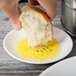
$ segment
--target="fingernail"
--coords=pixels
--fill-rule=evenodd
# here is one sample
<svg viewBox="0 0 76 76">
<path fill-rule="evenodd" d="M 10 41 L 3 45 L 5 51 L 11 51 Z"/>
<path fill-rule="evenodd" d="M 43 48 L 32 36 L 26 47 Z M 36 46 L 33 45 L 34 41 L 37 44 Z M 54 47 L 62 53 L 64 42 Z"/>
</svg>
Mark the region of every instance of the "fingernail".
<svg viewBox="0 0 76 76">
<path fill-rule="evenodd" d="M 12 23 L 13 28 L 16 30 L 19 30 L 23 27 L 20 25 L 14 24 Z"/>
</svg>

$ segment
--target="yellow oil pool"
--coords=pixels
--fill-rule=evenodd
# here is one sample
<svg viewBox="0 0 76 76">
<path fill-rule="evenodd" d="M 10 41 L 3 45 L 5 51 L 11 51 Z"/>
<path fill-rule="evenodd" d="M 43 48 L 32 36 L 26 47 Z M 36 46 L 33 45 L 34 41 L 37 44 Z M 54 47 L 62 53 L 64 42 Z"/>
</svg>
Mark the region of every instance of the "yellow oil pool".
<svg viewBox="0 0 76 76">
<path fill-rule="evenodd" d="M 54 39 L 52 43 L 51 42 L 51 46 L 50 44 L 47 48 L 36 48 L 28 47 L 28 42 L 27 38 L 25 38 L 21 39 L 21 40 L 17 42 L 16 47 L 16 52 L 23 58 L 36 61 L 42 61 L 51 59 L 57 56 L 58 56 L 59 52 L 60 54 L 61 48 L 60 43 L 56 40 Z"/>
</svg>

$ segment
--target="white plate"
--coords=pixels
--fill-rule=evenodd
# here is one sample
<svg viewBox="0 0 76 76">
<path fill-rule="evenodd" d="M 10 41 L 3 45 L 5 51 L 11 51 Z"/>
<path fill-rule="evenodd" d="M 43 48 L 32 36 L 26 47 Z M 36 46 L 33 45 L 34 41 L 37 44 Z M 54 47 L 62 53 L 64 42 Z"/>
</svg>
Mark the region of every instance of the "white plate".
<svg viewBox="0 0 76 76">
<path fill-rule="evenodd" d="M 15 50 L 15 46 L 16 42 L 22 38 L 26 37 L 25 36 L 25 33 L 23 29 L 19 31 L 12 30 L 12 31 L 8 33 L 4 39 L 3 44 L 4 48 L 8 54 L 12 56 L 14 58 L 23 62 L 25 62 L 33 64 L 45 64 L 54 62 L 59 60 L 63 58 L 69 54 L 71 52 L 73 45 L 72 38 L 71 40 L 70 36 L 63 31 L 55 27 L 53 28 L 54 30 L 54 38 L 60 42 L 61 46 L 61 53 L 56 57 L 52 59 L 44 61 L 33 61 L 21 58 L 16 52 Z"/>
<path fill-rule="evenodd" d="M 47 69 L 38 76 L 76 76 L 76 55 L 75 57 L 69 58 L 64 60 L 60 62 L 55 64 Z"/>
</svg>

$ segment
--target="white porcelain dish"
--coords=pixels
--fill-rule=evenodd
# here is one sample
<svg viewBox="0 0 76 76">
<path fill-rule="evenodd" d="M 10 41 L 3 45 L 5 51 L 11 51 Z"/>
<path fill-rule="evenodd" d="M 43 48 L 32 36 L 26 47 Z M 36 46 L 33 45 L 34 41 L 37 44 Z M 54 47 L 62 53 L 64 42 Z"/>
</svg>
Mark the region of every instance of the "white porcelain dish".
<svg viewBox="0 0 76 76">
<path fill-rule="evenodd" d="M 39 76 L 76 76 L 76 55 L 75 57 L 69 58 L 59 62 L 50 67 L 40 74 Z"/>
<path fill-rule="evenodd" d="M 71 51 L 73 46 L 73 44 L 72 40 L 68 34 L 61 30 L 55 27 L 53 27 L 54 31 L 54 38 L 60 42 L 61 46 L 61 50 L 60 54 L 56 57 L 52 59 L 44 61 L 33 61 L 21 58 L 16 52 L 15 49 L 15 45 L 19 39 L 20 40 L 22 38 L 27 37 L 24 35 L 26 35 L 23 29 L 19 31 L 17 31 L 13 30 L 6 35 L 3 41 L 3 44 L 4 48 L 8 54 L 14 58 L 23 62 L 25 62 L 33 64 L 45 64 L 54 62 L 59 60 L 63 58 L 68 55 Z"/>
</svg>

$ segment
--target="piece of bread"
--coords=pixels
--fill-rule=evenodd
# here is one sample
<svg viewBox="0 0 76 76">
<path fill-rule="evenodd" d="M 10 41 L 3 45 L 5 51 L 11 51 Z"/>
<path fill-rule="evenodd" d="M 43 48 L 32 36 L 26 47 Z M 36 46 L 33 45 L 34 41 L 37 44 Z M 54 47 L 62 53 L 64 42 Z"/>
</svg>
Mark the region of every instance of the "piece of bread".
<svg viewBox="0 0 76 76">
<path fill-rule="evenodd" d="M 40 9 L 36 7 L 30 6 L 26 6 L 22 8 L 22 12 L 20 18 L 20 20 L 22 23 L 23 28 L 25 29 L 26 35 L 28 39 L 28 44 L 29 46 L 37 48 L 40 47 L 40 48 L 48 46 L 52 41 L 53 39 L 53 29 L 52 24 L 49 17 L 45 14 L 45 12 Z"/>
</svg>

